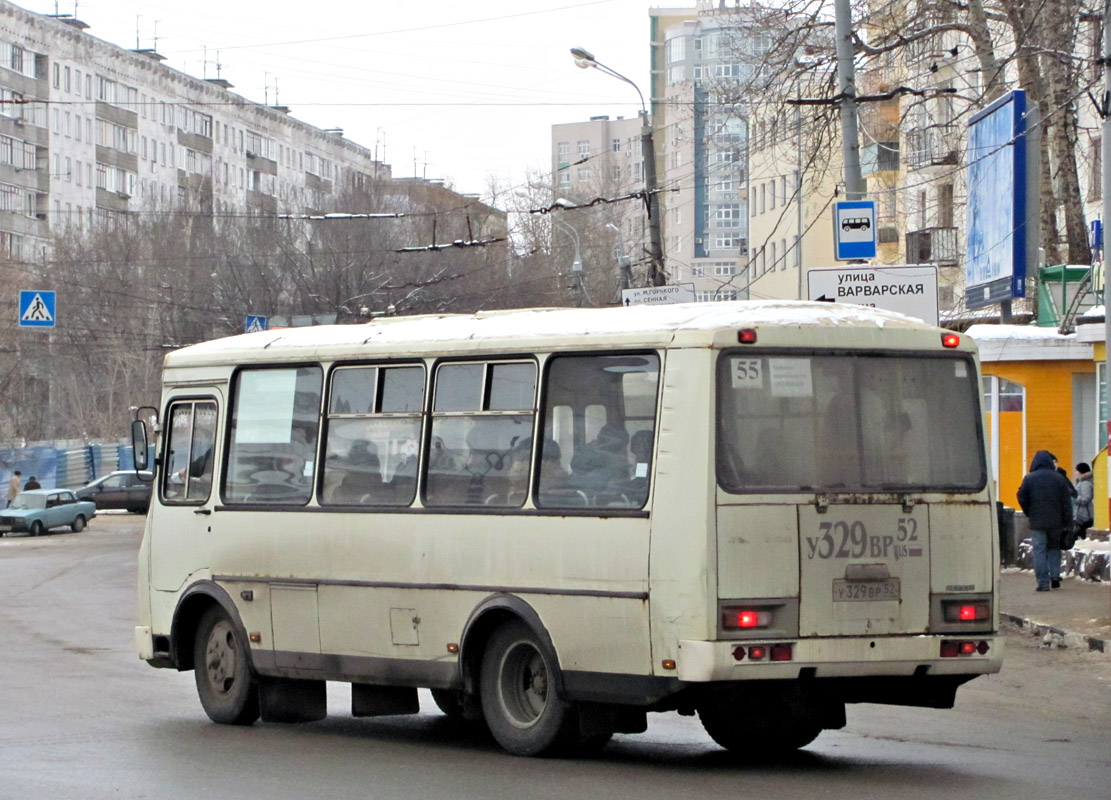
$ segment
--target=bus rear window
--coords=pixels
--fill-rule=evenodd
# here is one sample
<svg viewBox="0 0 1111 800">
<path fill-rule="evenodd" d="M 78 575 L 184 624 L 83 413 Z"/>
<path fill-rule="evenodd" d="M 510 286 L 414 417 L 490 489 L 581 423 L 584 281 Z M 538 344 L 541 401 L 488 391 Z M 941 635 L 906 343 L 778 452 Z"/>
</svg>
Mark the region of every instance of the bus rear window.
<svg viewBox="0 0 1111 800">
<path fill-rule="evenodd" d="M 760 354 L 746 351 L 723 354 L 718 367 L 717 473 L 719 484 L 729 492 L 792 491 L 979 490 L 986 481 L 974 362 L 962 356 L 946 357 L 887 355 Z"/>
</svg>

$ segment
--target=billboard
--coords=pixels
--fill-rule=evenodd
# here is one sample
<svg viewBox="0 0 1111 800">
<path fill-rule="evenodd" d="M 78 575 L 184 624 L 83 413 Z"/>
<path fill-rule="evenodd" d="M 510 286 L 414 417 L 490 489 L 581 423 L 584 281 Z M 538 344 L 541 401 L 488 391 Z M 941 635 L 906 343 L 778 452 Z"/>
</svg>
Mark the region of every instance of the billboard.
<svg viewBox="0 0 1111 800">
<path fill-rule="evenodd" d="M 966 284 L 966 306 L 974 309 L 1025 295 L 1027 218 L 1026 153 L 1026 99 L 1023 90 L 1014 90 L 971 118 L 969 126 Z"/>
</svg>

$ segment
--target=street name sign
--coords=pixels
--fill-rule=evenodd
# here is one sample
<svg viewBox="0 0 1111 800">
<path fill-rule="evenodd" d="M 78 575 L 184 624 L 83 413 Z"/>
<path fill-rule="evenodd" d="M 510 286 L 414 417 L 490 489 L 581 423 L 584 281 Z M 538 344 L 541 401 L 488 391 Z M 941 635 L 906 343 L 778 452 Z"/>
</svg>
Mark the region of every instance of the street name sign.
<svg viewBox="0 0 1111 800">
<path fill-rule="evenodd" d="M 843 201 L 834 203 L 833 215 L 835 243 L 835 259 L 840 261 L 876 258 L 876 246 L 875 201 Z"/>
<path fill-rule="evenodd" d="M 19 301 L 19 327 L 55 327 L 56 315 L 56 295 L 55 291 L 37 290 L 21 290 Z"/>
<path fill-rule="evenodd" d="M 693 283 L 676 284 L 629 289 L 622 289 L 622 306 L 694 302 L 696 298 Z"/>
<path fill-rule="evenodd" d="M 938 302 L 938 274 L 936 265 L 901 265 L 876 267 L 813 269 L 808 272 L 809 299 L 830 302 L 846 302 L 875 307 L 897 312 L 937 325 L 939 321 Z"/>
</svg>

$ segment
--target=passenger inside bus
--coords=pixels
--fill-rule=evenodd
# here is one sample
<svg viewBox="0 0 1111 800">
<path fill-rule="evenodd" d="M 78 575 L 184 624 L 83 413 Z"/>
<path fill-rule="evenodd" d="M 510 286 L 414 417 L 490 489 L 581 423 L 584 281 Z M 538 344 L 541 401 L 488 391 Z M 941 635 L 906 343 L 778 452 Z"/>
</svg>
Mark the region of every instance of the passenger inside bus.
<svg viewBox="0 0 1111 800">
<path fill-rule="evenodd" d="M 630 451 L 632 452 L 634 464 L 632 477 L 625 488 L 625 492 L 631 505 L 636 506 L 643 505 L 647 499 L 653 442 L 653 430 L 639 430 L 633 434 L 630 440 Z"/>
<path fill-rule="evenodd" d="M 379 459 L 375 445 L 364 439 L 354 441 L 345 459 L 334 467 L 344 472 L 343 478 L 332 494 L 329 502 L 342 503 L 357 503 L 373 501 L 374 495 L 381 492 L 382 485 Z"/>
<path fill-rule="evenodd" d="M 571 460 L 571 484 L 591 496 L 607 490 L 617 490 L 630 479 L 628 453 L 629 437 L 624 425 L 614 422 L 607 422 L 600 430 L 595 440 L 576 451 Z"/>
</svg>

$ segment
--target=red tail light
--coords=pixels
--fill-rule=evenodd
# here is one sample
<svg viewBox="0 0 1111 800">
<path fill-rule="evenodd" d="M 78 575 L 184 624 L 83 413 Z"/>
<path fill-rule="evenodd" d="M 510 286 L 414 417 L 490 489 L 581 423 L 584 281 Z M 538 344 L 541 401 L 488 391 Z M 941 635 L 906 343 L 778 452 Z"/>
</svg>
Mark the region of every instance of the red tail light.
<svg viewBox="0 0 1111 800">
<path fill-rule="evenodd" d="M 975 654 L 984 655 L 990 650 L 990 644 L 985 640 L 976 641 L 974 640 L 942 640 L 940 643 L 940 657 L 947 658 L 966 656 L 970 656 Z"/>
<path fill-rule="evenodd" d="M 793 661 L 793 643 L 773 643 L 769 645 L 760 644 L 748 646 L 747 652 L 745 646 L 738 646 L 733 649 L 732 654 L 735 661 L 743 661 L 747 657 L 753 661 L 761 661 L 767 659 L 774 662 Z"/>
<path fill-rule="evenodd" d="M 722 607 L 722 627 L 727 630 L 766 628 L 771 622 L 773 613 L 768 609 L 734 607 Z"/>
<path fill-rule="evenodd" d="M 744 329 L 738 332 L 738 341 L 742 344 L 753 344 L 757 342 L 757 333 L 755 329 Z"/>
<path fill-rule="evenodd" d="M 789 644 L 773 644 L 771 648 L 771 661 L 788 661 L 792 660 L 792 646 Z"/>
<path fill-rule="evenodd" d="M 957 348 L 960 344 L 960 335 L 953 333 L 942 334 L 942 345 L 947 348 Z"/>
<path fill-rule="evenodd" d="M 989 620 L 991 616 L 991 606 L 989 601 L 958 600 L 943 600 L 942 604 L 943 614 L 945 622 L 976 622 Z"/>
</svg>

